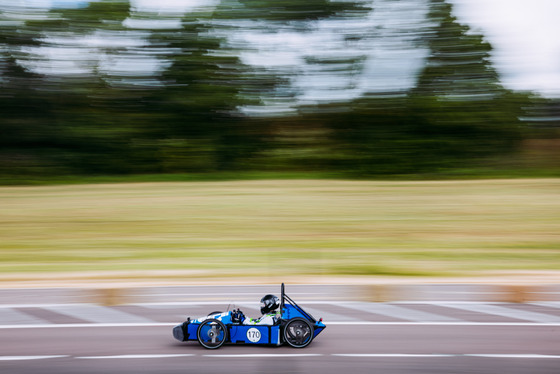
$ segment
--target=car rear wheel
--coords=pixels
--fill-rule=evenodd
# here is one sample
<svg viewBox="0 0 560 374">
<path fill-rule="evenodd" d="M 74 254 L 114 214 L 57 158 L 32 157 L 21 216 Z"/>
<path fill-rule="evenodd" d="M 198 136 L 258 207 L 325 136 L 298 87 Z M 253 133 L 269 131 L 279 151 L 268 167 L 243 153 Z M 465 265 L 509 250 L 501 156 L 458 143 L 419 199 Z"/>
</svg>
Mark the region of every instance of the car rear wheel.
<svg viewBox="0 0 560 374">
<path fill-rule="evenodd" d="M 288 321 L 284 329 L 284 335 L 283 333 L 284 341 L 286 342 L 291 346 L 295 348 L 301 348 L 305 347 L 310 344 L 313 338 L 313 326 L 306 320 L 302 318 L 295 318 Z"/>
<path fill-rule="evenodd" d="M 227 330 L 225 325 L 221 321 L 214 319 L 208 319 L 201 324 L 197 330 L 197 338 L 199 343 L 204 347 L 208 349 L 215 349 L 219 348 L 224 344 L 227 339 Z"/>
</svg>

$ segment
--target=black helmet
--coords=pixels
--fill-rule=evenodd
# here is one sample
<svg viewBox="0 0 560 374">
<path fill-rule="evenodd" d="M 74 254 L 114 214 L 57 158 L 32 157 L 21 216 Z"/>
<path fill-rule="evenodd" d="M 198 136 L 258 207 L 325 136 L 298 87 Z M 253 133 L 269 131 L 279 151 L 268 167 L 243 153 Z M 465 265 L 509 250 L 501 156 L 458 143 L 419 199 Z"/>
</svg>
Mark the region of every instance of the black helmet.
<svg viewBox="0 0 560 374">
<path fill-rule="evenodd" d="M 260 302 L 261 304 L 261 314 L 265 314 L 275 310 L 279 308 L 280 304 L 280 301 L 278 297 L 274 295 L 268 294 L 262 298 Z"/>
</svg>

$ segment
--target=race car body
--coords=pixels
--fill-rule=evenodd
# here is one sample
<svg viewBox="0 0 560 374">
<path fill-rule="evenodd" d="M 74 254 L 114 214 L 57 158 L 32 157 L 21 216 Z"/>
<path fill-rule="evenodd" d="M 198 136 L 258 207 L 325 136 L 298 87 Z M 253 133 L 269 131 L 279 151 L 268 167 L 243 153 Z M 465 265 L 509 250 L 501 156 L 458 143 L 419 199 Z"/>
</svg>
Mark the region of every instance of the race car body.
<svg viewBox="0 0 560 374">
<path fill-rule="evenodd" d="M 284 293 L 284 284 L 281 285 L 281 293 L 280 316 L 273 325 L 243 325 L 244 315 L 239 309 L 222 313 L 212 313 L 207 316 L 196 319 L 189 319 L 173 328 L 173 337 L 180 341 L 197 341 L 204 347 L 210 349 L 219 348 L 226 343 L 241 344 L 260 344 L 280 346 L 285 343 L 295 348 L 302 348 L 308 346 L 314 338 L 322 332 L 326 327 L 322 320 L 317 320 L 298 305 Z"/>
</svg>

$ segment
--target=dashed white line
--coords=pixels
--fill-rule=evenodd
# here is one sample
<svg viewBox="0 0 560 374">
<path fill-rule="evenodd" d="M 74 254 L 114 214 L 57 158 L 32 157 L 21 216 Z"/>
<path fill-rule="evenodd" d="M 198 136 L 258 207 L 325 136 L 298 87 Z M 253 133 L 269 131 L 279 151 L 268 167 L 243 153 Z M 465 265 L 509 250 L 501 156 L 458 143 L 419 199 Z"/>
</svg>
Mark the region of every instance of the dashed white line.
<svg viewBox="0 0 560 374">
<path fill-rule="evenodd" d="M 310 357 L 314 357 L 323 356 L 323 354 L 209 354 L 201 356 L 205 357 L 209 357 L 230 358 L 266 358 L 275 357 L 279 358 Z"/>
<path fill-rule="evenodd" d="M 56 306 L 71 305 L 75 305 L 73 304 L 51 303 L 33 304 L 20 303 L 16 304 L 0 304 L 0 311 L 1 309 L 22 308 L 43 308 Z"/>
<path fill-rule="evenodd" d="M 400 319 L 418 322 L 420 321 L 439 322 L 452 322 L 461 321 L 456 318 L 440 315 L 394 305 L 390 304 L 378 303 L 353 302 L 351 303 L 340 303 L 341 306 L 352 309 L 358 310 L 364 312 L 382 315 Z"/>
<path fill-rule="evenodd" d="M 17 361 L 34 360 L 49 359 L 54 358 L 58 358 L 71 357 L 67 355 L 38 355 L 36 356 L 0 356 L 0 361 Z"/>
<path fill-rule="evenodd" d="M 110 308 L 89 304 L 79 304 L 75 305 L 52 306 L 45 308 L 54 312 L 94 323 L 112 323 L 116 322 L 129 323 L 147 323 L 151 322 L 149 319 Z"/>
<path fill-rule="evenodd" d="M 464 356 L 480 357 L 493 358 L 506 358 L 537 359 L 560 359 L 560 355 L 555 355 L 533 354 L 465 354 Z"/>
<path fill-rule="evenodd" d="M 560 308 L 560 302 L 557 302 L 552 301 L 548 302 L 535 302 L 529 303 L 533 305 L 548 307 L 549 308 Z"/>
<path fill-rule="evenodd" d="M 430 357 L 428 358 L 437 357 L 453 357 L 458 355 L 450 354 L 332 354 L 331 356 L 343 357 L 364 358 L 370 357 L 375 358 L 419 358 Z"/>
<path fill-rule="evenodd" d="M 315 308 L 307 307 L 306 306 L 305 311 L 309 313 L 316 318 L 323 318 L 326 320 L 332 320 L 344 322 L 356 322 L 360 320 L 357 318 L 352 317 L 344 315 L 329 312 L 317 309 Z"/>
<path fill-rule="evenodd" d="M 517 358 L 528 359 L 560 359 L 560 355 L 529 354 L 507 353 L 500 354 L 484 353 L 466 353 L 462 354 L 458 353 L 429 353 L 425 354 L 413 353 L 335 353 L 330 356 L 342 357 L 365 358 L 415 358 L 460 357 L 473 357 L 496 358 Z"/>
<path fill-rule="evenodd" d="M 0 321 L 6 324 L 23 325 L 27 325 L 42 324 L 48 322 L 46 321 L 23 313 L 16 310 L 8 309 L 0 309 Z"/>
<path fill-rule="evenodd" d="M 442 303 L 436 304 L 440 306 L 486 314 L 496 315 L 508 318 L 531 321 L 539 323 L 556 323 L 560 322 L 560 317 L 552 315 L 535 312 L 519 310 L 490 304 L 458 304 L 450 302 L 448 303 Z"/>
<path fill-rule="evenodd" d="M 83 356 L 73 357 L 69 355 L 46 355 L 24 356 L 0 356 L 0 361 L 17 361 L 36 360 L 60 358 L 67 358 L 87 360 L 136 359 L 150 359 L 169 358 L 192 357 L 221 358 L 298 358 L 327 356 L 336 357 L 359 358 L 453 358 L 468 357 L 487 358 L 510 359 L 560 359 L 560 355 L 538 354 L 501 354 L 481 353 L 461 354 L 433 353 L 429 354 L 411 353 L 351 353 L 315 354 L 311 353 L 309 354 L 201 354 L 134 354 L 118 355 L 96 356 Z"/>
<path fill-rule="evenodd" d="M 26 329 L 49 328 L 53 329 L 60 328 L 87 328 L 94 327 L 92 328 L 115 327 L 165 327 L 174 326 L 179 323 L 162 323 L 152 322 L 150 323 L 84 323 L 62 324 L 44 324 L 14 325 L 0 325 L 0 329 Z"/>
<path fill-rule="evenodd" d="M 385 322 L 363 321 L 353 322 L 337 321 L 333 322 L 329 321 L 323 321 L 327 326 L 332 325 L 361 325 L 365 326 L 372 325 L 386 325 L 409 326 L 509 326 L 516 327 L 531 326 L 535 327 L 537 326 L 556 327 L 560 326 L 560 323 L 550 323 L 528 322 L 472 322 L 468 321 L 450 322 L 405 322 L 407 321 L 399 322 Z"/>
<path fill-rule="evenodd" d="M 187 357 L 196 356 L 193 354 L 129 354 L 125 355 L 101 356 L 88 356 L 74 357 L 77 359 L 143 359 L 164 358 L 183 357 Z"/>
<path fill-rule="evenodd" d="M 427 358 L 450 357 L 471 357 L 494 358 L 519 359 L 560 359 L 560 355 L 531 354 L 436 354 L 400 354 L 396 353 L 376 354 L 353 354 L 332 354 L 330 356 L 359 358 Z"/>
</svg>

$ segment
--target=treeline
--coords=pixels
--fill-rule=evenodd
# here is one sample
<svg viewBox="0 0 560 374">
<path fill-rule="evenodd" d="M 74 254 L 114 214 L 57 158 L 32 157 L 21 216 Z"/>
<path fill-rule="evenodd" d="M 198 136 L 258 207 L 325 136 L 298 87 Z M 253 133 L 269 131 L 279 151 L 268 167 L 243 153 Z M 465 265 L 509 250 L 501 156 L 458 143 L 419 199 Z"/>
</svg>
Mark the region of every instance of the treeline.
<svg viewBox="0 0 560 374">
<path fill-rule="evenodd" d="M 527 108 L 539 108 L 530 94 L 512 92 L 504 88 L 489 61 L 491 46 L 479 35 L 473 33 L 454 18 L 451 6 L 442 0 L 430 0 L 429 22 L 417 35 L 417 43 L 429 49 L 429 56 L 414 88 L 405 92 L 372 93 L 351 101 L 299 107 L 296 112 L 270 115 L 249 115 L 243 108 L 261 104 L 264 97 L 280 92 L 287 83 L 285 77 L 243 64 L 233 46 L 227 45 L 222 35 L 227 31 L 228 20 L 259 19 L 283 23 L 371 11 L 364 3 L 336 2 L 325 0 L 241 0 L 233 2 L 225 0 L 215 9 L 182 15 L 179 27 L 173 26 L 178 19 L 176 15 L 134 14 L 135 23 L 125 26 L 133 13 L 128 2 L 112 1 L 92 2 L 87 8 L 51 10 L 48 17 L 15 22 L 5 13 L 0 24 L 0 175 L 32 175 L 178 173 L 233 171 L 324 171 L 353 176 L 429 173 L 479 165 L 492 157 L 514 153 L 525 135 Z M 149 30 L 133 26 L 157 18 L 159 27 Z M 80 47 L 84 42 L 83 56 L 67 51 L 64 46 Z M 139 68 L 148 61 L 154 65 L 149 75 Z M 36 54 L 37 47 L 44 47 L 52 60 Z M 212 32 L 220 26 L 222 33 Z"/>
</svg>

